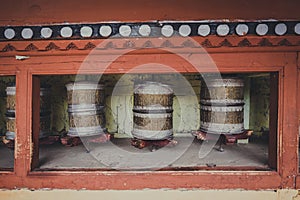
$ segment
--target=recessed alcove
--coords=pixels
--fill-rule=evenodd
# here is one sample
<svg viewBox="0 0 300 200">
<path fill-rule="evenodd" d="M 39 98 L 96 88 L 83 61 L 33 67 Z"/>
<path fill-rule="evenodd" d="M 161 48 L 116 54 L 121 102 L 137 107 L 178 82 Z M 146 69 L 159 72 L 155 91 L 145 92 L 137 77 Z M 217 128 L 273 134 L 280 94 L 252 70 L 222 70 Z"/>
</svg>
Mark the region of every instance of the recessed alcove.
<svg viewBox="0 0 300 200">
<path fill-rule="evenodd" d="M 223 136 L 214 134 L 215 138 L 202 141 L 191 134 L 200 129 L 200 94 L 201 86 L 206 80 L 215 78 L 214 73 L 156 74 L 147 73 L 139 74 L 67 75 L 44 75 L 34 76 L 39 80 L 41 88 L 47 86 L 51 100 L 50 135 L 61 137 L 69 131 L 69 119 L 66 84 L 73 82 L 89 81 L 101 83 L 104 87 L 103 95 L 105 95 L 105 115 L 106 121 L 105 128 L 114 138 L 106 143 L 89 143 L 85 136 L 81 137 L 83 144 L 71 147 L 62 145 L 59 140 L 53 144 L 39 144 L 39 164 L 34 170 L 77 170 L 81 169 L 120 170 L 164 170 L 168 169 L 177 170 L 225 169 L 256 170 L 273 170 L 277 168 L 270 165 L 269 149 L 270 137 L 274 137 L 270 133 L 270 120 L 275 120 L 270 117 L 270 112 L 277 112 L 277 105 L 271 107 L 270 102 L 271 93 L 277 88 L 278 79 L 276 73 L 262 72 L 264 73 L 232 73 L 220 74 L 220 77 L 235 77 L 240 79 L 244 82 L 243 91 L 244 102 L 243 109 L 243 123 L 244 129 L 254 131 L 248 138 L 239 139 L 233 144 L 222 144 L 223 152 L 218 151 L 218 147 Z M 152 146 L 142 149 L 135 148 L 131 144 L 133 125 L 133 92 L 136 84 L 152 81 L 168 84 L 174 90 L 173 107 L 173 132 L 176 145 L 168 145 L 162 148 Z M 137 160 L 132 158 L 138 154 L 143 157 L 153 155 L 153 160 L 160 152 L 162 156 L 171 153 L 169 162 L 153 168 L 147 166 L 147 162 L 134 164 Z M 132 159 L 131 164 L 124 163 L 124 159 L 115 160 L 114 150 L 118 154 L 119 150 L 125 158 Z M 106 158 L 98 154 L 111 152 L 111 161 L 101 161 Z"/>
</svg>

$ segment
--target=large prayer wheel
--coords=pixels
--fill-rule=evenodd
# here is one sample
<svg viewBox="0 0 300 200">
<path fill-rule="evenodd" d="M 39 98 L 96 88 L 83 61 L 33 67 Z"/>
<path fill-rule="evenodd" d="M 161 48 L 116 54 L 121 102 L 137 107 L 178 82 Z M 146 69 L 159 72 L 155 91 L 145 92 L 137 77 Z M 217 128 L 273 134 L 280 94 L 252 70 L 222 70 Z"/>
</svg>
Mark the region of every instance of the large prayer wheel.
<svg viewBox="0 0 300 200">
<path fill-rule="evenodd" d="M 200 99 L 200 130 L 207 133 L 222 134 L 238 134 L 244 132 L 244 94 L 243 92 L 244 84 L 242 79 L 234 78 L 225 78 L 223 79 L 215 79 L 207 81 L 201 86 Z"/>
<path fill-rule="evenodd" d="M 105 114 L 104 110 L 105 106 L 105 101 L 104 86 L 95 82 L 83 81 L 73 82 L 66 84 L 67 92 L 68 109 L 69 119 L 69 128 L 68 135 L 74 137 L 83 136 L 93 136 L 102 134 L 106 132 L 105 123 Z"/>
<path fill-rule="evenodd" d="M 167 139 L 173 137 L 173 118 L 172 114 L 173 110 L 173 90 L 167 85 L 155 82 L 145 82 L 147 83 L 137 85 L 134 90 L 134 96 L 133 119 L 134 124 L 133 129 L 133 136 L 136 138 L 146 140 L 160 140 Z"/>
</svg>

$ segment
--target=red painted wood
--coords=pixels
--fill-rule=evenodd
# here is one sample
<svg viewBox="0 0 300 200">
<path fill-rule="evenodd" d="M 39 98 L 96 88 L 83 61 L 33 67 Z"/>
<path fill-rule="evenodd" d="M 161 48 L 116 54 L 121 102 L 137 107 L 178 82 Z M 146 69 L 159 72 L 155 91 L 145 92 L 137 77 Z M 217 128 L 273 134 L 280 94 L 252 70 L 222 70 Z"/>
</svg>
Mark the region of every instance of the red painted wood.
<svg viewBox="0 0 300 200">
<path fill-rule="evenodd" d="M 28 88 L 31 87 L 28 83 L 28 78 L 27 70 L 22 69 L 22 64 L 17 66 L 16 85 L 16 129 L 15 152 L 15 163 L 14 168 L 16 175 L 21 177 L 25 177 L 29 171 L 30 158 L 31 152 L 31 142 L 29 124 L 28 102 Z"/>
<path fill-rule="evenodd" d="M 14 176 L 7 176 L 10 181 L 6 183 L 0 181 L 0 188 L 14 188 L 16 185 L 20 187 L 23 186 L 34 189 L 43 188 L 51 188 L 88 189 L 96 190 L 115 189 L 123 190 L 128 189 L 142 189 L 149 188 L 154 189 L 169 188 L 174 189 L 179 188 L 196 189 L 222 189 L 237 188 L 253 190 L 268 189 L 276 189 L 284 187 L 281 183 L 281 177 L 275 172 L 235 172 L 218 171 L 186 172 L 182 171 L 178 172 L 126 172 L 82 172 L 35 172 L 25 178 Z"/>
<path fill-rule="evenodd" d="M 79 0 L 52 1 L 42 0 L 29 0 L 25 1 L 12 0 L 1 2 L 2 8 L 0 14 L 0 25 L 13 25 L 36 24 L 66 23 L 113 21 L 140 21 L 173 20 L 210 20 L 217 19 L 222 20 L 226 19 L 233 20 L 241 19 L 248 20 L 275 19 L 299 19 L 300 15 L 298 11 L 299 1 L 289 0 L 284 1 L 276 0 L 267 0 L 263 1 L 255 0 L 250 1 L 244 0 L 233 0 L 226 2 L 220 0 L 202 1 L 193 0 L 177 1 L 167 0 L 163 1 L 155 0 L 126 1 L 126 4 L 121 0 L 114 0 L 105 2 L 94 0 L 86 0 L 84 3 Z"/>
<path fill-rule="evenodd" d="M 222 73 L 237 72 L 279 72 L 278 97 L 278 138 L 277 171 L 263 171 L 259 172 L 245 171 L 183 171 L 139 172 L 83 171 L 76 171 L 30 172 L 31 166 L 37 159 L 36 154 L 32 154 L 32 140 L 31 136 L 32 124 L 32 92 L 37 94 L 37 90 L 32 84 L 37 81 L 32 75 L 47 74 L 76 74 L 87 54 L 77 54 L 73 52 L 64 52 L 53 56 L 51 52 L 47 53 L 37 53 L 26 60 L 20 61 L 15 59 L 12 55 L 4 56 L 0 55 L 0 74 L 17 73 L 17 134 L 15 160 L 15 173 L 3 172 L 0 176 L 0 188 L 7 188 L 60 188 L 79 189 L 83 188 L 92 189 L 125 189 L 164 188 L 180 188 L 229 189 L 235 188 L 252 189 L 268 189 L 295 188 L 295 177 L 298 173 L 297 159 L 298 116 L 296 96 L 297 92 L 297 76 L 296 53 L 268 52 L 272 50 L 266 47 L 260 52 L 238 52 L 232 53 L 228 51 L 221 53 L 214 52 L 209 55 Z M 136 66 L 151 61 L 161 62 L 171 66 L 181 72 L 196 72 L 195 68 L 188 66 L 186 61 L 173 54 L 167 54 L 159 50 L 152 50 L 148 52 L 144 50 L 121 56 L 108 67 L 105 73 L 124 73 Z M 210 72 L 209 63 L 206 55 L 191 53 L 188 58 L 196 62 L 201 72 Z M 98 54 L 99 63 L 112 61 L 112 54 Z M 88 65 L 83 72 L 88 73 L 99 73 L 99 65 Z M 38 112 L 34 111 L 33 117 Z M 120 71 L 121 67 L 125 69 Z"/>
<path fill-rule="evenodd" d="M 127 50 L 135 50 L 135 48 L 140 50 L 135 53 L 144 54 L 156 54 L 157 49 L 161 49 L 164 43 L 168 40 L 173 46 L 179 48 L 168 48 L 164 47 L 164 49 L 172 49 L 173 52 L 190 54 L 199 52 L 206 53 L 204 52 L 213 53 L 223 53 L 260 52 L 293 52 L 300 51 L 300 38 L 295 35 L 265 37 L 257 36 L 251 36 L 239 37 L 233 36 L 221 37 L 212 35 L 205 37 L 197 37 L 197 36 L 185 38 L 186 37 L 172 37 L 172 39 L 150 38 L 139 38 L 137 39 L 133 38 L 124 40 L 124 38 L 84 40 L 50 40 L 30 41 L 0 42 L 0 50 L 6 50 L 0 54 L 3 57 L 9 57 L 13 58 L 17 55 L 35 56 L 60 55 L 68 55 L 66 56 L 75 55 L 87 55 L 93 51 L 95 55 L 101 54 L 112 55 L 124 53 L 124 46 L 129 42 L 136 46 L 132 49 Z M 199 45 L 199 48 L 187 47 L 183 47 L 183 43 L 193 41 L 194 44 Z M 153 46 L 153 50 L 144 47 L 149 41 Z M 267 41 L 271 46 L 266 46 L 259 44 L 263 41 Z M 98 50 L 87 48 L 87 46 L 92 45 L 101 49 Z M 115 48 L 105 47 L 108 42 L 111 42 Z M 28 46 L 35 46 L 36 50 L 28 50 Z M 74 49 L 67 49 L 71 44 L 77 48 Z M 225 41 L 231 45 L 223 46 L 222 45 Z M 16 50 L 7 50 L 8 46 Z M 287 45 L 283 45 L 284 42 Z"/>
<path fill-rule="evenodd" d="M 273 53 L 250 52 L 250 53 L 243 52 L 241 53 L 210 53 L 211 60 L 207 59 L 209 55 L 197 54 L 189 54 L 189 61 L 195 61 L 201 72 L 209 72 L 212 60 L 219 69 L 225 72 L 233 72 L 240 71 L 238 72 L 255 71 L 277 71 L 286 64 L 284 54 L 279 52 Z M 76 74 L 80 68 L 87 55 L 72 55 L 50 56 L 33 56 L 26 60 L 18 61 L 13 57 L 7 57 L 1 58 L 1 67 L 4 69 L 8 69 L 7 65 L 11 66 L 14 65 L 20 65 L 22 62 L 22 68 L 26 69 L 35 74 Z M 183 59 L 179 60 L 177 55 L 171 56 L 169 55 L 165 57 L 157 54 L 146 54 L 133 56 L 131 55 L 126 55 L 122 56 L 110 66 L 108 68 L 104 73 L 121 73 L 117 66 L 124 67 L 124 73 L 133 66 L 145 63 L 147 61 L 152 63 L 154 60 L 162 62 L 175 67 L 179 66 L 179 72 L 187 72 L 187 70 L 180 65 L 188 63 Z M 99 73 L 101 62 L 100 65 L 91 65 L 87 64 L 83 72 L 88 73 Z M 101 54 L 96 59 L 97 62 L 103 61 L 103 63 L 112 62 L 113 57 L 111 55 Z M 125 61 L 131 64 L 131 67 L 124 66 Z M 191 67 L 189 71 L 193 72 L 198 72 Z"/>
<path fill-rule="evenodd" d="M 279 123 L 279 132 L 278 136 L 279 140 L 278 149 L 279 154 L 278 159 L 279 163 L 278 170 L 282 177 L 282 185 L 286 188 L 291 188 L 295 186 L 295 175 L 298 171 L 298 156 L 297 158 L 298 153 L 297 142 L 298 133 L 297 104 L 297 65 L 296 61 L 297 55 L 296 53 L 294 54 L 286 54 L 286 63 L 283 74 L 279 74 L 279 76 L 283 76 L 279 81 L 279 99 L 279 116 L 283 116 L 278 119 L 280 122 L 282 119 L 282 123 Z"/>
<path fill-rule="evenodd" d="M 298 113 L 296 114 L 298 114 L 297 119 L 298 117 L 298 128 L 300 125 L 300 94 L 299 90 L 300 88 L 300 60 L 299 58 L 300 54 L 298 51 L 297 60 L 297 65 L 298 77 L 297 81 L 298 79 L 297 85 L 298 83 L 297 94 L 297 109 Z M 296 188 L 299 189 L 300 187 L 300 172 L 299 174 L 300 170 L 299 171 L 300 167 L 300 166 L 298 166 L 298 172 L 295 178 L 296 179 L 295 184 Z M 296 137 L 297 145 L 298 143 L 297 147 L 298 149 L 300 148 L 299 145 L 299 133 Z M 299 151 L 297 151 L 297 163 L 299 163 Z"/>
<path fill-rule="evenodd" d="M 270 108 L 269 129 L 269 135 L 268 152 L 269 166 L 274 169 L 277 169 L 277 163 L 278 147 L 277 149 L 278 143 L 278 115 L 278 100 L 279 96 L 278 94 L 279 74 L 277 73 L 271 73 L 270 76 L 270 101 L 269 99 L 270 104 Z"/>
<path fill-rule="evenodd" d="M 33 149 L 32 154 L 31 169 L 33 169 L 39 166 L 39 143 L 40 123 L 40 82 L 39 77 L 35 76 L 33 76 L 32 79 L 32 131 L 32 143 Z"/>
</svg>

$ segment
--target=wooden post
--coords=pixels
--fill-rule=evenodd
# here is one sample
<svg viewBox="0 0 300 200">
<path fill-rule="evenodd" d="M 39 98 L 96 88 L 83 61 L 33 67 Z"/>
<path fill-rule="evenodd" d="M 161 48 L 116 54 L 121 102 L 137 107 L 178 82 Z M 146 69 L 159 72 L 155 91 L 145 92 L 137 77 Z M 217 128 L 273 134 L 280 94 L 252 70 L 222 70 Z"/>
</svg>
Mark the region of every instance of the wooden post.
<svg viewBox="0 0 300 200">
<path fill-rule="evenodd" d="M 279 73 L 275 72 L 270 74 L 270 101 L 269 99 L 270 105 L 270 109 L 269 128 L 269 141 L 268 150 L 269 166 L 274 169 L 277 169 L 277 147 L 278 141 L 277 137 L 278 129 L 278 97 L 278 74 Z"/>
<path fill-rule="evenodd" d="M 40 81 L 39 77 L 35 76 L 33 76 L 32 83 L 32 133 L 33 150 L 32 155 L 31 170 L 39 166 L 39 143 L 40 123 Z"/>
</svg>

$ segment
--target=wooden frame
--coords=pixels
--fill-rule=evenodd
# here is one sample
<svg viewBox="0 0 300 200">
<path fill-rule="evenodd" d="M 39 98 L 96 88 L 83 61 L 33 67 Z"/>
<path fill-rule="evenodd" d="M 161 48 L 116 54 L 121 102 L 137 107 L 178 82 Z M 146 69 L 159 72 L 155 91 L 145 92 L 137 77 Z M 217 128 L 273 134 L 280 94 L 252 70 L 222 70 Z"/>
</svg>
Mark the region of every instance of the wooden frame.
<svg viewBox="0 0 300 200">
<path fill-rule="evenodd" d="M 266 189 L 295 188 L 295 177 L 298 172 L 298 127 L 297 97 L 297 55 L 294 51 L 290 52 L 278 49 L 274 52 L 268 47 L 258 48 L 261 52 L 246 51 L 238 47 L 233 50 L 229 47 L 222 50 L 209 52 L 211 57 L 221 72 L 278 72 L 278 111 L 276 119 L 278 119 L 278 130 L 274 136 L 277 140 L 273 144 L 277 150 L 276 157 L 271 162 L 277 166 L 276 171 L 172 171 L 135 171 L 131 172 L 91 171 L 48 171 L 44 172 L 32 171 L 33 167 L 37 165 L 38 154 L 34 153 L 37 147 L 37 131 L 32 124 L 32 119 L 39 119 L 36 111 L 32 113 L 32 102 L 36 100 L 31 97 L 39 92 L 38 81 L 33 75 L 60 74 L 76 74 L 88 52 L 67 51 L 42 53 L 37 52 L 29 53 L 31 58 L 23 60 L 16 60 L 13 53 L 9 52 L 0 58 L 0 75 L 7 73 L 16 74 L 17 84 L 17 136 L 15 154 L 15 163 L 14 172 L 1 172 L 0 183 L 0 188 L 36 188 L 101 189 L 112 189 L 177 188 L 230 189 L 236 188 L 251 189 Z M 179 68 L 181 63 L 168 56 L 162 58 L 161 51 L 154 49 L 148 52 L 136 53 L 133 64 L 142 63 L 146 60 L 152 60 L 163 61 L 175 66 L 181 72 L 193 72 L 194 68 Z M 118 70 L 118 61 L 113 64 L 105 73 L 125 73 Z M 84 69 L 84 73 L 100 73 L 96 66 Z M 117 53 L 118 50 L 108 50 L 103 58 L 109 61 L 112 54 Z M 200 63 L 201 72 L 210 72 L 206 62 Z M 201 60 L 203 54 L 191 53 L 190 58 Z M 133 55 L 124 55 L 121 59 L 128 61 L 132 59 Z M 34 137 L 31 136 L 32 129 Z"/>
<path fill-rule="evenodd" d="M 300 86 L 300 61 L 299 57 L 300 55 L 298 51 L 297 58 L 297 72 L 298 76 L 297 81 L 298 88 L 297 95 L 297 109 L 298 113 L 297 111 L 298 129 L 300 125 L 300 109 L 299 111 L 300 105 L 300 94 L 299 90 Z M 297 167 L 299 167 L 297 177 L 296 175 L 295 180 L 296 178 L 295 185 L 298 190 L 300 187 L 300 166 Z M 298 148 L 300 148 L 299 145 L 299 132 L 295 138 L 296 141 L 298 145 Z M 299 156 L 297 161 L 298 163 L 299 161 Z M 298 156 L 300 155 L 298 154 L 297 154 Z"/>
</svg>

